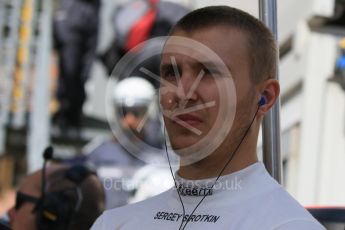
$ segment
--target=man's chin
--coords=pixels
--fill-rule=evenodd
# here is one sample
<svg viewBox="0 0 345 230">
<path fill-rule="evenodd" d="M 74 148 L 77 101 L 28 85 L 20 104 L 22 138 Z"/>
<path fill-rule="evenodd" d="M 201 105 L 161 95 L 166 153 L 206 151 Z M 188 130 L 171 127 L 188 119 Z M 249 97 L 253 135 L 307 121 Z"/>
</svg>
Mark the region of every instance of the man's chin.
<svg viewBox="0 0 345 230">
<path fill-rule="evenodd" d="M 172 143 L 171 146 L 174 151 L 174 152 L 180 159 L 180 163 L 186 164 L 190 164 L 195 162 L 201 160 L 200 157 L 203 155 L 198 153 L 202 151 L 202 150 L 198 144 L 198 141 L 190 141 L 192 142 L 187 142 L 175 144 Z"/>
<path fill-rule="evenodd" d="M 218 142 L 197 138 L 191 138 L 189 139 L 174 139 L 174 140 L 170 142 L 171 146 L 174 151 L 174 153 L 178 156 L 180 161 L 180 165 L 188 165 L 193 164 L 200 161 L 204 159 L 214 152 L 217 147 L 219 146 Z"/>
<path fill-rule="evenodd" d="M 179 155 L 184 155 L 188 153 L 185 153 L 185 150 L 189 149 L 194 146 L 198 143 L 198 140 L 187 140 L 187 137 L 185 140 L 181 141 L 171 141 L 171 146 L 175 153 Z"/>
</svg>

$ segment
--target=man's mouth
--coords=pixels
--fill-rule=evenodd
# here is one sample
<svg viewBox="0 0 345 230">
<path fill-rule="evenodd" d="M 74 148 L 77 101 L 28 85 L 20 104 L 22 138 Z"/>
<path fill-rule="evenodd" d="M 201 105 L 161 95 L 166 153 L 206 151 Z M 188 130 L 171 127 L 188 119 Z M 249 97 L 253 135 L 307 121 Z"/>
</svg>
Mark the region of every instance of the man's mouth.
<svg viewBox="0 0 345 230">
<path fill-rule="evenodd" d="M 199 117 L 195 115 L 189 114 L 181 114 L 177 116 L 176 115 L 177 121 L 175 118 L 174 121 L 175 123 L 179 123 L 178 120 L 183 121 L 181 122 L 186 123 L 192 126 L 195 126 L 201 123 L 202 123 L 202 119 Z"/>
</svg>

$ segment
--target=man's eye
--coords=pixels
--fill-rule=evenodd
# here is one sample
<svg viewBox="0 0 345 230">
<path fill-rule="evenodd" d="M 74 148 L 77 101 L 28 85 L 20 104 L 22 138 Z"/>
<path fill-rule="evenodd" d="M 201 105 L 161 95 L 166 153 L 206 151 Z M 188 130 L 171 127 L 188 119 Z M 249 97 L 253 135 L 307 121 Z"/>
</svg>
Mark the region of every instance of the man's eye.
<svg viewBox="0 0 345 230">
<path fill-rule="evenodd" d="M 161 77 L 168 81 L 175 81 L 176 79 L 176 77 L 174 71 L 164 71 L 161 75 Z"/>
<path fill-rule="evenodd" d="M 202 71 L 203 71 L 205 75 L 209 75 L 213 73 L 209 70 L 211 69 L 205 68 L 203 68 Z"/>
<path fill-rule="evenodd" d="M 218 75 L 219 73 L 220 72 L 216 69 L 207 68 L 203 68 L 204 74 L 207 75 L 213 76 L 214 75 Z"/>
</svg>

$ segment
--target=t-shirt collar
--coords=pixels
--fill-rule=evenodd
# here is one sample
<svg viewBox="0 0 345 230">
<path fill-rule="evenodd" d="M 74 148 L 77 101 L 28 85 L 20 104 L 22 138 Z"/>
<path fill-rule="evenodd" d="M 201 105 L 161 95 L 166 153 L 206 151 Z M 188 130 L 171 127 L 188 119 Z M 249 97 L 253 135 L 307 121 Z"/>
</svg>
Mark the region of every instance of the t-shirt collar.
<svg viewBox="0 0 345 230">
<path fill-rule="evenodd" d="M 211 196 L 219 192 L 224 191 L 235 191 L 241 189 L 241 182 L 247 177 L 262 168 L 262 163 L 257 162 L 245 168 L 227 175 L 221 176 L 216 182 L 216 177 L 212 178 L 197 180 L 193 180 L 185 179 L 179 176 L 178 173 L 175 173 L 176 184 L 179 192 L 181 196 L 201 197 L 205 196 Z"/>
</svg>

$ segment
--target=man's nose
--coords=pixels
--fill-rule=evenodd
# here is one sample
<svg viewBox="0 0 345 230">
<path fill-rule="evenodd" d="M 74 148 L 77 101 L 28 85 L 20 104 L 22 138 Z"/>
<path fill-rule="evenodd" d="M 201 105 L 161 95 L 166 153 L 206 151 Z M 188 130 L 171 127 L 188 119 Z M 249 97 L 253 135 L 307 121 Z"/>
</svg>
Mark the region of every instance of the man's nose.
<svg viewBox="0 0 345 230">
<path fill-rule="evenodd" d="M 196 77 L 192 75 L 194 74 L 193 73 L 187 72 L 186 73 L 182 73 L 182 74 L 179 79 L 177 79 L 178 84 L 176 96 L 181 100 L 196 100 L 197 98 L 197 91 L 199 83 L 196 81 Z"/>
</svg>

